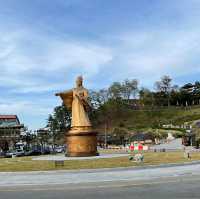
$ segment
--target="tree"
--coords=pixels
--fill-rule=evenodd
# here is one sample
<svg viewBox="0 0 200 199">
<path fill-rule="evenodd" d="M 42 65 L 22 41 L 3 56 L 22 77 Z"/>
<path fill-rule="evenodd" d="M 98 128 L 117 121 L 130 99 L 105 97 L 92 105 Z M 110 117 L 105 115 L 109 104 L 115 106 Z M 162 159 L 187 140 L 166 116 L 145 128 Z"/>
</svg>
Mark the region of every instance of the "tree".
<svg viewBox="0 0 200 199">
<path fill-rule="evenodd" d="M 167 105 L 170 106 L 170 93 L 172 88 L 171 84 L 172 80 L 169 76 L 166 75 L 162 77 L 160 81 L 158 81 L 155 83 L 156 89 L 157 91 L 164 94 L 167 98 Z"/>
<path fill-rule="evenodd" d="M 68 111 L 64 105 L 60 106 L 55 107 L 54 111 L 54 115 L 53 113 L 55 119 L 56 119 L 58 127 L 58 130 L 62 132 L 66 130 L 67 128 L 67 126 L 69 126 L 71 122 L 71 115 L 69 111 Z"/>
<path fill-rule="evenodd" d="M 196 81 L 194 85 L 193 96 L 195 103 L 196 104 L 200 104 L 200 82 L 198 81 Z"/>
<path fill-rule="evenodd" d="M 122 86 L 120 82 L 115 82 L 109 87 L 108 91 L 110 98 L 115 99 L 120 99 L 122 95 Z"/>
<path fill-rule="evenodd" d="M 53 143 L 55 144 L 55 141 L 59 139 L 64 137 L 65 132 L 66 132 L 70 125 L 71 119 L 71 113 L 66 109 L 64 105 L 60 106 L 58 106 L 54 108 L 54 110 L 53 115 L 50 114 L 47 120 L 47 126 L 49 129 L 51 133 L 51 135 L 53 139 Z"/>
<path fill-rule="evenodd" d="M 172 88 L 170 96 L 170 104 L 175 106 L 179 106 L 181 103 L 180 89 L 179 89 L 178 85 L 174 85 Z"/>
<path fill-rule="evenodd" d="M 180 92 L 181 100 L 182 104 L 186 106 L 191 105 L 192 105 L 192 102 L 194 99 L 193 93 L 194 89 L 194 85 L 192 83 L 188 83 L 186 84 L 180 88 Z"/>
<path fill-rule="evenodd" d="M 130 79 L 125 79 L 122 84 L 121 87 L 121 91 L 123 98 L 129 101 L 129 100 L 132 95 L 134 99 L 136 95 L 136 94 L 138 91 L 138 81 L 136 79 L 128 80 Z"/>
<path fill-rule="evenodd" d="M 50 114 L 47 120 L 47 128 L 48 126 L 51 132 L 55 131 L 58 127 L 58 126 L 57 122 L 51 114 Z"/>
<path fill-rule="evenodd" d="M 117 127 L 115 127 L 112 133 L 115 140 L 115 143 L 118 144 L 124 145 L 126 140 L 127 140 L 128 136 L 129 135 L 127 130 L 123 128 Z"/>
<path fill-rule="evenodd" d="M 102 105 L 108 101 L 109 97 L 108 90 L 106 89 L 102 89 L 99 91 L 92 91 L 91 89 L 90 94 L 90 100 L 92 107 L 92 108 L 96 109 L 100 107 Z"/>
<path fill-rule="evenodd" d="M 153 94 L 149 89 L 143 88 L 139 91 L 139 94 L 140 102 L 144 105 L 150 106 L 149 105 L 153 106 L 154 104 L 154 98 Z"/>
</svg>

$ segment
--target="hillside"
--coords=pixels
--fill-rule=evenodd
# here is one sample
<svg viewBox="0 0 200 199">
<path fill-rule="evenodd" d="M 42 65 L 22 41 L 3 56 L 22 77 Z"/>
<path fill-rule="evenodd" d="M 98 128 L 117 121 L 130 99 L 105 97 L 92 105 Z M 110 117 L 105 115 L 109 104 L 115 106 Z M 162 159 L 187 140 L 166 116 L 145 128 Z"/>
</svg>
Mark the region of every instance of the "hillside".
<svg viewBox="0 0 200 199">
<path fill-rule="evenodd" d="M 150 128 L 156 128 L 160 127 L 164 124 L 168 124 L 181 125 L 185 123 L 186 122 L 192 122 L 192 121 L 200 119 L 200 106 L 194 106 L 190 107 L 182 107 L 159 108 L 139 110 L 134 110 L 128 109 L 116 115 L 116 114 L 110 118 L 107 122 L 108 123 L 108 127 L 110 130 L 116 127 L 120 127 L 125 128 L 128 130 L 140 130 Z M 105 122 L 99 122 L 96 126 L 96 128 L 104 130 L 105 126 Z"/>
</svg>

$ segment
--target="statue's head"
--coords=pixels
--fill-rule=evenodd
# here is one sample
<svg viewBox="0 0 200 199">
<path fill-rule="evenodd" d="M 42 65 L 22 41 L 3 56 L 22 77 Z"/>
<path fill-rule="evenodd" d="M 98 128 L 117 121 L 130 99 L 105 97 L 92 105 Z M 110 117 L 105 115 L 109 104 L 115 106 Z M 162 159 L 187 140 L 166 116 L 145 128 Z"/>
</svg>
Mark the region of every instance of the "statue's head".
<svg viewBox="0 0 200 199">
<path fill-rule="evenodd" d="M 76 80 L 76 85 L 77 87 L 81 87 L 83 83 L 83 77 L 82 76 L 78 76 Z"/>
</svg>

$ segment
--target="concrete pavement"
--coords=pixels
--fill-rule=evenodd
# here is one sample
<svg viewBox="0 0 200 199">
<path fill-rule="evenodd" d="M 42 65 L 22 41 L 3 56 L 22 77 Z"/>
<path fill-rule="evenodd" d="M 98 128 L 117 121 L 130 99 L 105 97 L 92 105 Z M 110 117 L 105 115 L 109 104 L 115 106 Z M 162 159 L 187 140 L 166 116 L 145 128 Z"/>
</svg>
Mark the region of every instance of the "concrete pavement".
<svg viewBox="0 0 200 199">
<path fill-rule="evenodd" d="M 200 181 L 200 176 L 191 176 L 190 174 L 186 174 L 183 176 L 172 177 L 168 177 L 162 178 L 162 177 L 151 180 L 123 181 L 102 182 L 84 183 L 51 185 L 33 186 L 18 186 L 0 187 L 0 199 L 35 199 L 37 198 L 42 199 L 94 199 L 101 199 L 105 198 L 114 199 L 161 199 L 199 199 L 200 191 L 199 187 Z"/>
<path fill-rule="evenodd" d="M 86 160 L 103 159 L 108 159 L 110 158 L 125 157 L 130 155 L 127 153 L 121 154 L 115 153 L 117 154 L 100 154 L 99 156 L 83 157 L 67 157 L 63 154 L 59 155 L 48 155 L 36 157 L 32 158 L 32 160 L 45 160 L 49 161 L 64 160 L 62 161 L 69 160 Z"/>
<path fill-rule="evenodd" d="M 168 143 L 161 144 L 159 145 L 155 145 L 151 147 L 149 147 L 153 150 L 156 150 L 154 149 L 159 150 L 163 149 L 168 150 L 183 150 L 184 146 L 182 144 L 182 139 L 180 138 L 176 139 L 175 139 L 171 141 Z"/>
<path fill-rule="evenodd" d="M 109 169 L 91 170 L 69 171 L 57 171 L 25 172 L 0 172 L 0 187 L 19 186 L 27 186 L 48 185 L 60 185 L 58 184 L 64 185 L 86 183 L 93 183 L 112 182 L 127 181 L 125 182 L 132 181 L 136 182 L 139 181 L 153 181 L 160 178 L 170 178 L 174 177 L 175 178 L 181 176 L 200 176 L 200 164 L 196 164 L 192 165 L 165 167 L 161 167 L 141 169 L 139 170 L 133 168 L 125 169 Z"/>
<path fill-rule="evenodd" d="M 105 198 L 114 199 L 169 199 L 199 199 L 200 193 L 200 164 L 184 165 L 166 167 L 157 167 L 141 169 L 128 168 L 120 169 L 81 170 L 79 171 L 58 171 L 36 172 L 4 172 L 0 173 L 0 199 L 56 199 L 101 199 Z"/>
</svg>

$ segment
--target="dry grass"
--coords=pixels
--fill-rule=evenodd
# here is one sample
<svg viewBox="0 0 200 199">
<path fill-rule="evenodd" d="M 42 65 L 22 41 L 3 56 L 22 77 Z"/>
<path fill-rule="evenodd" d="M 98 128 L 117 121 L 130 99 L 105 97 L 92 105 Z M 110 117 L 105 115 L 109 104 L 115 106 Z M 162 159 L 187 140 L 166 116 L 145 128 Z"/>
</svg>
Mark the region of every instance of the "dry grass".
<svg viewBox="0 0 200 199">
<path fill-rule="evenodd" d="M 32 157 L 24 157 L 9 159 L 0 159 L 0 171 L 27 171 L 52 170 L 67 169 L 65 170 L 74 169 L 90 169 L 103 168 L 126 167 L 134 166 L 149 165 L 154 165 L 170 163 L 177 163 L 188 162 L 196 160 L 200 160 L 200 153 L 192 153 L 192 159 L 190 160 L 184 158 L 183 152 L 166 152 L 160 153 L 162 152 L 155 153 L 151 152 L 147 152 L 145 153 L 144 154 L 144 163 L 137 163 L 129 161 L 129 157 L 124 157 L 105 159 L 83 160 L 72 160 L 66 161 L 64 162 L 64 166 L 61 166 L 56 168 L 55 165 L 54 161 L 38 161 L 40 160 L 34 161 L 33 162 Z"/>
</svg>

